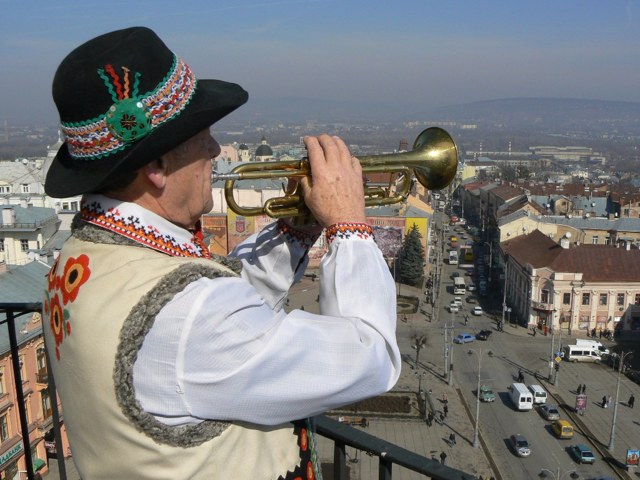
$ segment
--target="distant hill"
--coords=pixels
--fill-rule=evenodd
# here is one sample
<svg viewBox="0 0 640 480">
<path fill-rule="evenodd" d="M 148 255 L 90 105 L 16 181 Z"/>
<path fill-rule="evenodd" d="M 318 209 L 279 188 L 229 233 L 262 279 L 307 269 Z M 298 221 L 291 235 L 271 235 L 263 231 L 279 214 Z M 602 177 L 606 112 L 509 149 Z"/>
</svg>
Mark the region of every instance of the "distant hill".
<svg viewBox="0 0 640 480">
<path fill-rule="evenodd" d="M 511 126 L 526 125 L 544 125 L 552 127 L 559 125 L 568 126 L 585 126 L 595 123 L 612 123 L 630 126 L 634 126 L 637 134 L 640 123 L 640 103 L 634 102 L 626 102 L 561 98 L 510 98 L 475 102 L 459 105 L 452 105 L 438 109 L 430 113 L 460 121 L 506 124 Z"/>
<path fill-rule="evenodd" d="M 640 129 L 640 103 L 562 98 L 516 98 L 481 101 L 435 108 L 409 111 L 393 104 L 379 102 L 371 103 L 337 101 L 299 97 L 286 97 L 277 99 L 251 99 L 245 106 L 234 113 L 233 118 L 234 123 L 295 123 L 300 124 L 311 121 L 333 124 L 337 123 L 366 124 L 399 123 L 404 121 L 429 120 L 435 119 L 461 122 L 500 125 L 514 128 L 538 126 L 543 129 L 560 127 L 591 130 L 594 125 L 620 126 L 626 131 L 630 129 L 637 135 Z"/>
</svg>

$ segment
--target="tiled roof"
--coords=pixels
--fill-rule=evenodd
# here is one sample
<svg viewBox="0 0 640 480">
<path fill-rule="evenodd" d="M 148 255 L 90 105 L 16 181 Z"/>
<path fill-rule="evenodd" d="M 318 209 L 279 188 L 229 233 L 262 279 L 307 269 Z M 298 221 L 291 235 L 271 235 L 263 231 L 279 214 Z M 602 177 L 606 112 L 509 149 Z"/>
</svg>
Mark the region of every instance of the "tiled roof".
<svg viewBox="0 0 640 480">
<path fill-rule="evenodd" d="M 516 188 L 512 186 L 507 184 L 503 184 L 491 190 L 491 194 L 506 201 L 514 198 L 524 194 L 523 190 L 519 188 Z"/>
<path fill-rule="evenodd" d="M 501 249 L 507 254 L 512 257 L 522 266 L 529 264 L 536 268 L 541 268 L 550 265 L 553 261 L 564 249 L 550 238 L 538 230 L 536 230 L 527 235 L 522 235 L 510 240 L 501 243 Z"/>
<path fill-rule="evenodd" d="M 547 267 L 556 272 L 562 272 L 583 273 L 583 281 L 588 282 L 640 282 L 640 250 L 636 249 L 627 250 L 610 245 L 595 245 L 585 244 L 566 249 L 562 247 L 538 230 L 530 233 L 502 243 L 501 248 L 522 266 L 529 264 L 534 268 L 540 268 Z"/>
</svg>

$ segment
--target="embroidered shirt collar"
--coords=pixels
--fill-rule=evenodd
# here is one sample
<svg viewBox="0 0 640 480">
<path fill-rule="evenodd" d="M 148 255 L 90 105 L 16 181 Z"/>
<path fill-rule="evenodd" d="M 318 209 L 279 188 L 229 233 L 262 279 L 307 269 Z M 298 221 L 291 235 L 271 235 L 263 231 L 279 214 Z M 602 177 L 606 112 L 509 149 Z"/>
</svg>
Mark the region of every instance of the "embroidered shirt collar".
<svg viewBox="0 0 640 480">
<path fill-rule="evenodd" d="M 99 195 L 86 195 L 83 199 L 81 210 L 81 217 L 84 221 L 111 231 L 135 241 L 140 244 L 172 256 L 204 258 L 211 258 L 211 254 L 202 240 L 201 232 L 191 232 L 172 223 L 160 216 L 134 203 L 124 202 Z"/>
</svg>

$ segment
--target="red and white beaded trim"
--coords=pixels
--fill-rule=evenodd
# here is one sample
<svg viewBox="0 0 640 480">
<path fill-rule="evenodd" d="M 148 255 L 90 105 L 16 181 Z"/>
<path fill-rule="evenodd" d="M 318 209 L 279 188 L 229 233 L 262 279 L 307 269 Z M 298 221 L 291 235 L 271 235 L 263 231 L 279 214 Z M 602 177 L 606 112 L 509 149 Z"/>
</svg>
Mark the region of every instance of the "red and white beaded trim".
<svg viewBox="0 0 640 480">
<path fill-rule="evenodd" d="M 330 243 L 337 238 L 345 239 L 346 238 L 356 237 L 364 239 L 373 238 L 373 229 L 369 224 L 363 223 L 339 223 L 327 227 L 325 232 L 327 243 Z"/>
</svg>

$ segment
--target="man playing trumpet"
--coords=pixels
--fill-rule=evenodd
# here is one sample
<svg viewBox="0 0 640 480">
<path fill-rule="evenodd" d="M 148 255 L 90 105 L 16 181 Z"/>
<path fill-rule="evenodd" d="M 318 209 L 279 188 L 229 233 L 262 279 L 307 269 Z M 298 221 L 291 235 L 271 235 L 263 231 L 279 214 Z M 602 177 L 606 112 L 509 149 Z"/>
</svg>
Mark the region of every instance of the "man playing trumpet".
<svg viewBox="0 0 640 480">
<path fill-rule="evenodd" d="M 55 198 L 83 194 L 82 210 L 73 224 L 73 230 L 49 276 L 44 308 L 50 320 L 44 331 L 74 459 L 82 479 L 144 478 L 263 479 L 316 478 L 319 474 L 311 417 L 334 408 L 380 394 L 393 387 L 400 373 L 400 358 L 395 336 L 396 301 L 393 281 L 365 217 L 361 168 L 341 139 L 325 135 L 305 138 L 312 176 L 300 180 L 306 204 L 317 222 L 314 226 L 297 227 L 282 218 L 238 246 L 229 258 L 213 258 L 196 231 L 199 218 L 212 209 L 211 162 L 221 149 L 209 132 L 210 126 L 246 102 L 248 94 L 236 84 L 199 78 L 149 29 L 136 27 L 100 35 L 72 51 L 60 64 L 53 81 L 53 94 L 66 138 L 47 175 L 46 192 Z M 287 313 L 282 309 L 289 289 L 305 272 L 308 250 L 324 230 L 329 247 L 320 269 L 319 315 L 299 310 Z"/>
</svg>

